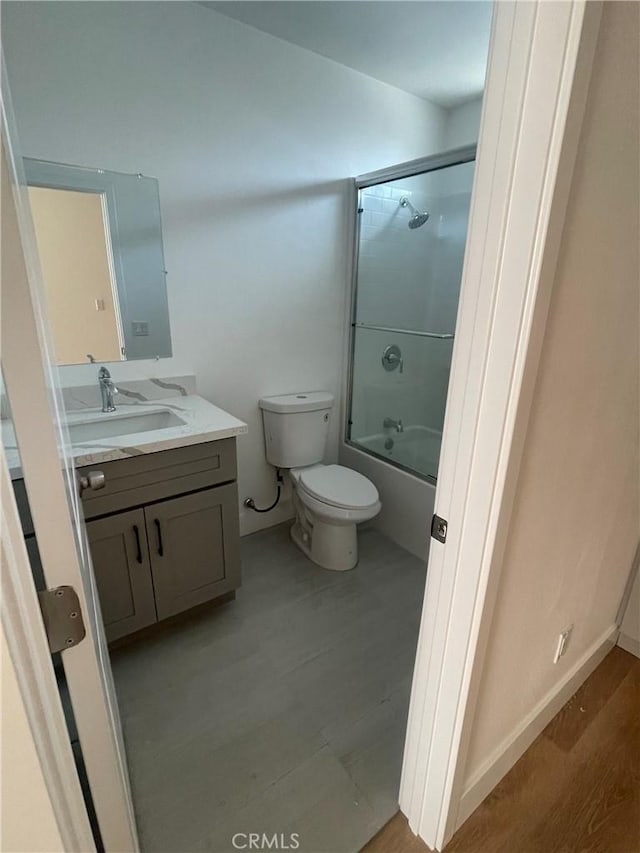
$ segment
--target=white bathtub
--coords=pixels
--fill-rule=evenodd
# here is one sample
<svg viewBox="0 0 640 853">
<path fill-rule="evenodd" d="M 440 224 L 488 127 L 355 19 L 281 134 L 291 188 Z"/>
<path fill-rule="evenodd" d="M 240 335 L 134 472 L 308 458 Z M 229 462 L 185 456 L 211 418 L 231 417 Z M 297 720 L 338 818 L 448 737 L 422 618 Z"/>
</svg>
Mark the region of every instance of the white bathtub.
<svg viewBox="0 0 640 853">
<path fill-rule="evenodd" d="M 359 440 L 359 444 L 370 453 L 351 444 L 341 443 L 339 462 L 365 475 L 376 485 L 381 497 L 382 511 L 371 523 L 392 539 L 415 555 L 426 560 L 428 556 L 431 519 L 434 511 L 435 485 L 416 475 L 411 471 L 436 471 L 440 447 L 441 435 L 435 431 L 421 426 L 409 426 L 402 434 L 388 432 L 370 436 Z"/>
<path fill-rule="evenodd" d="M 417 425 L 408 427 L 401 433 L 390 431 L 356 440 L 358 445 L 398 465 L 410 469 L 409 473 L 414 473 L 435 483 L 434 475 L 437 469 L 442 437 L 441 433 L 429 428 Z"/>
</svg>

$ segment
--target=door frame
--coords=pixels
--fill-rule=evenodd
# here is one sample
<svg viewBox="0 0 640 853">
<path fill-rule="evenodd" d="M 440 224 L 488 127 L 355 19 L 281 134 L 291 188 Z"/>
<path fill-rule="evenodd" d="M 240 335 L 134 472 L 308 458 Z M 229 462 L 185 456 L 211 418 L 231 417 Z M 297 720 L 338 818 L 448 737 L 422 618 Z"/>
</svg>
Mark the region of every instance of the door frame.
<svg viewBox="0 0 640 853">
<path fill-rule="evenodd" d="M 437 513 L 449 521 L 447 544 L 432 543 L 411 699 L 399 802 L 412 828 L 431 847 L 439 851 L 456 829 L 468 740 L 505 539 L 533 389 L 601 13 L 601 0 L 557 3 L 504 1 L 495 6 L 476 172 L 436 500 Z M 43 649 L 43 633 L 28 624 L 25 641 Z M 70 768 L 53 753 L 52 759 L 62 780 Z M 126 779 L 110 778 L 127 801 Z M 97 810 L 105 792 L 92 786 Z M 34 701 L 38 698 L 31 685 L 24 684 L 25 695 Z M 96 724 L 107 725 L 104 706 Z M 64 654 L 80 653 L 83 643 Z M 59 823 L 66 817 L 55 804 Z M 56 688 L 43 684 L 45 694 Z M 45 742 L 51 732 L 40 732 Z"/>
<path fill-rule="evenodd" d="M 432 539 L 409 713 L 399 803 L 412 829 L 433 850 L 441 850 L 469 813 L 460 813 L 467 753 L 493 609 L 531 403 L 600 22 L 601 2 L 545 3 L 498 2 L 495 7 L 474 187 L 434 512 L 449 521 L 446 545 Z"/>
<path fill-rule="evenodd" d="M 138 842 L 117 705 L 76 483 L 67 450 L 69 446 L 47 322 L 46 308 L 21 164 L 17 153 L 15 125 L 3 66 L 0 129 L 2 255 L 1 259 L 2 367 L 33 523 L 48 589 L 71 584 L 77 594 L 87 634 L 82 641 L 60 652 L 102 840 L 108 851 L 137 851 Z M 54 783 L 55 773 L 64 785 L 74 785 L 60 741 L 61 732 L 35 730 L 35 750 L 49 772 L 45 777 L 52 786 L 50 793 L 59 826 L 69 825 L 70 840 L 86 838 L 86 827 L 72 800 L 67 804 Z M 40 613 L 32 610 L 22 628 L 22 635 L 13 652 L 14 657 L 26 642 L 30 652 L 24 656 L 37 668 L 49 656 L 49 667 L 53 667 Z M 55 707 L 60 701 L 56 681 L 41 679 L 39 695 L 33 682 L 25 679 L 21 685 L 26 708 L 33 707 L 40 700 L 55 724 Z M 34 582 L 28 562 L 16 563 L 22 589 Z M 3 625 L 15 632 L 15 612 L 2 608 Z M 16 532 L 9 530 L 9 543 L 15 554 L 20 550 Z"/>
</svg>

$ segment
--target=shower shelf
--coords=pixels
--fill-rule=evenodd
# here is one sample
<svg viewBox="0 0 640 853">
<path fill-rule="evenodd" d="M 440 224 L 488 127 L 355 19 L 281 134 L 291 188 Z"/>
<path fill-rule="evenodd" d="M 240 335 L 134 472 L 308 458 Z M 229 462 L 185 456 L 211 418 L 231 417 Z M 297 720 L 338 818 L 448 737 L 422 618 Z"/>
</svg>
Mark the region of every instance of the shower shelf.
<svg viewBox="0 0 640 853">
<path fill-rule="evenodd" d="M 454 338 L 454 333 L 441 333 L 417 330 L 405 329 L 357 322 L 351 324 L 355 328 L 359 328 L 386 332 L 424 337 L 445 340 L 450 340 Z"/>
</svg>

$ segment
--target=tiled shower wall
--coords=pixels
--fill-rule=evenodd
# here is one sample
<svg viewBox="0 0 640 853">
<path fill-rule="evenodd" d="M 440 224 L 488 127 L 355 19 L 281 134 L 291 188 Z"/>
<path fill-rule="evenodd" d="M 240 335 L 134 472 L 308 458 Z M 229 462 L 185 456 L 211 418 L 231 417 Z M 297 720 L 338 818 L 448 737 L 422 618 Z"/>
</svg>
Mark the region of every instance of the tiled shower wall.
<svg viewBox="0 0 640 853">
<path fill-rule="evenodd" d="M 361 198 L 360 248 L 358 266 L 358 322 L 412 329 L 425 329 L 429 316 L 429 299 L 433 281 L 430 266 L 437 237 L 435 231 L 438 222 L 437 199 L 409 187 L 415 184 L 415 177 L 409 186 L 379 185 L 362 190 Z M 400 206 L 400 201 L 405 196 L 416 209 L 429 211 L 431 219 L 419 229 L 411 230 L 407 227 L 413 211 Z"/>
</svg>

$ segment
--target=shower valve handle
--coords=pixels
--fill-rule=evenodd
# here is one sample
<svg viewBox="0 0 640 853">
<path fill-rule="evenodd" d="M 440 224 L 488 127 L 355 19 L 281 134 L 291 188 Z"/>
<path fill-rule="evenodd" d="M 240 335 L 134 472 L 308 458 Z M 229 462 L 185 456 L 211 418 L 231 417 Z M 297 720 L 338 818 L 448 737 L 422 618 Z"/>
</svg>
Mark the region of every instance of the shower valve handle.
<svg viewBox="0 0 640 853">
<path fill-rule="evenodd" d="M 392 371 L 399 367 L 400 374 L 403 374 L 403 359 L 401 351 L 397 345 L 393 344 L 394 345 L 387 346 L 383 352 L 382 359 L 382 365 L 386 371 Z"/>
</svg>

